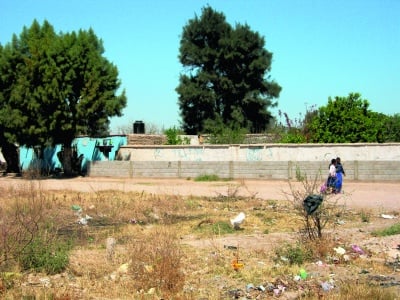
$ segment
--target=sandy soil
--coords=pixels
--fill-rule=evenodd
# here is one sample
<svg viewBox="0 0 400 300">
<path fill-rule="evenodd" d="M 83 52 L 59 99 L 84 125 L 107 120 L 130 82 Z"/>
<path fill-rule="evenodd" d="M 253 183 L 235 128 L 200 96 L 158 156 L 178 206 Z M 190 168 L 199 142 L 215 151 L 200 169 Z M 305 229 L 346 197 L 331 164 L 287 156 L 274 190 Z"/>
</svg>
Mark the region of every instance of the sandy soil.
<svg viewBox="0 0 400 300">
<path fill-rule="evenodd" d="M 132 191 L 185 196 L 191 195 L 200 196 L 213 196 L 224 195 L 251 196 L 262 199 L 269 200 L 283 200 L 287 199 L 287 193 L 290 193 L 290 188 L 287 181 L 269 180 L 242 180 L 218 182 L 196 182 L 192 180 L 178 179 L 136 178 L 129 179 L 121 178 L 113 178 L 103 177 L 99 178 L 83 177 L 63 179 L 48 179 L 40 180 L 41 188 L 48 190 L 65 190 L 85 192 L 92 192 L 106 190 Z M 345 181 L 343 189 L 344 193 L 337 196 L 340 202 L 345 202 L 347 207 L 373 209 L 379 209 L 383 212 L 395 211 L 400 209 L 400 182 L 365 182 Z M 26 186 L 27 180 L 22 178 L 8 177 L 2 177 L 0 180 L 0 187 L 16 187 L 22 185 Z"/>
<path fill-rule="evenodd" d="M 398 217 L 400 206 L 400 182 L 363 182 L 345 181 L 343 194 L 334 196 L 341 202 L 345 202 L 348 208 L 375 210 L 373 221 L 369 223 L 356 222 L 353 226 L 340 226 L 335 235 L 339 244 L 357 245 L 369 253 L 366 264 L 378 261 L 382 264 L 386 261 L 396 263 L 395 271 L 390 272 L 389 276 L 379 277 L 379 280 L 388 280 L 376 284 L 389 283 L 395 285 L 400 294 L 400 273 L 397 265 L 399 253 L 400 235 L 381 237 L 375 237 L 370 234 L 374 229 L 387 227 L 398 222 Z M 43 190 L 62 190 L 82 192 L 94 192 L 108 190 L 115 190 L 129 192 L 144 192 L 156 194 L 162 194 L 186 196 L 192 195 L 209 197 L 223 195 L 231 195 L 251 197 L 268 200 L 287 200 L 287 195 L 291 193 L 288 181 L 256 180 L 244 180 L 213 182 L 196 182 L 192 180 L 178 179 L 136 178 L 129 179 L 121 178 L 100 178 L 79 177 L 66 179 L 44 179 L 37 182 Z M 190 235 L 181 237 L 181 243 L 195 247 L 199 251 L 218 248 L 229 252 L 225 246 L 234 246 L 241 245 L 241 253 L 246 253 L 254 250 L 271 251 L 276 247 L 285 243 L 296 240 L 296 235 L 292 233 L 279 233 L 263 234 L 259 232 L 247 235 L 228 235 L 212 239 L 199 239 Z M 311 262 L 305 266 L 308 272 L 318 274 L 317 279 L 329 278 L 333 271 L 338 282 L 365 276 L 384 276 L 381 274 L 375 274 L 373 269 L 367 270 L 372 274 L 364 275 L 355 274 L 354 268 L 350 268 L 347 264 L 321 267 Z M 6 177 L 0 177 L 0 188 L 11 188 L 28 187 L 30 182 L 24 178 Z M 381 214 L 394 215 L 394 219 L 381 218 Z M 281 297 L 285 299 L 298 299 L 296 290 L 293 297 Z M 245 263 L 252 267 L 252 262 L 249 257 Z M 385 256 L 385 261 L 381 258 Z"/>
</svg>

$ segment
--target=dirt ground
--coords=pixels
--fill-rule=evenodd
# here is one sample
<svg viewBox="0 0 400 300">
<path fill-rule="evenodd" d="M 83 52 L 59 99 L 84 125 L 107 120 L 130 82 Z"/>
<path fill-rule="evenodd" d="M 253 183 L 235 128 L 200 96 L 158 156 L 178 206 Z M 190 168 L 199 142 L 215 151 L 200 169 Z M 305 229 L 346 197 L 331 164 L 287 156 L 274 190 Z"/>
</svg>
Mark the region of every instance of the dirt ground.
<svg viewBox="0 0 400 300">
<path fill-rule="evenodd" d="M 331 267 L 320 266 L 313 263 L 306 266 L 309 272 L 317 274 L 321 278 L 332 276 L 332 269 L 338 280 L 344 281 L 355 276 L 370 276 L 371 280 L 376 277 L 380 280 L 387 280 L 382 283 L 395 285 L 400 293 L 400 268 L 398 264 L 398 259 L 400 255 L 400 235 L 396 235 L 384 237 L 375 237 L 371 235 L 372 231 L 378 228 L 384 228 L 399 222 L 400 206 L 400 182 L 357 182 L 344 180 L 344 193 L 335 196 L 339 202 L 345 203 L 348 209 L 374 211 L 374 216 L 369 223 L 358 221 L 354 226 L 340 225 L 336 236 L 338 243 L 342 240 L 359 246 L 370 254 L 366 260 L 366 265 L 379 261 L 382 265 L 385 261 L 394 264 L 394 271 L 387 275 L 375 274 L 372 268 L 367 270 L 371 274 L 363 275 L 354 275 L 354 270 L 347 265 Z M 287 181 L 271 180 L 243 180 L 208 182 L 197 182 L 193 180 L 181 179 L 135 178 L 106 178 L 77 177 L 65 179 L 44 179 L 37 182 L 43 190 L 61 190 L 81 192 L 95 192 L 109 190 L 115 190 L 129 192 L 145 192 L 159 195 L 194 196 L 212 197 L 221 195 L 232 196 L 254 197 L 259 199 L 280 201 L 287 200 L 291 190 Z M 260 231 L 247 235 L 228 235 L 212 239 L 200 239 L 190 236 L 181 237 L 181 243 L 195 247 L 199 251 L 207 251 L 216 247 L 224 250 L 228 246 L 245 245 L 243 251 L 271 251 L 284 242 L 292 241 L 297 237 L 292 233 L 278 233 L 264 234 Z M 0 188 L 16 188 L 29 185 L 29 180 L 10 176 L 0 178 Z M 297 297 L 287 297 L 286 299 L 294 299 Z M 252 262 L 246 262 L 250 267 Z M 389 218 L 381 217 L 385 215 Z M 366 270 L 356 270 L 361 272 Z"/>
<path fill-rule="evenodd" d="M 75 177 L 77 178 L 59 179 L 44 179 L 40 181 L 41 188 L 48 190 L 62 190 L 86 192 L 93 192 L 107 190 L 129 191 L 146 192 L 156 194 L 163 194 L 185 196 L 193 195 L 196 196 L 205 196 L 232 195 L 233 192 L 238 196 L 254 197 L 267 200 L 286 200 L 290 189 L 287 181 L 273 180 L 244 180 L 209 182 L 197 182 L 193 180 L 181 179 L 137 178 L 125 179 L 127 178 L 91 177 Z M 400 182 L 364 182 L 348 181 L 344 180 L 343 194 L 339 195 L 340 201 L 345 201 L 346 206 L 353 208 L 378 209 L 385 213 L 400 210 Z M 26 180 L 22 178 L 8 177 L 2 177 L 0 180 L 0 187 L 26 185 Z"/>
</svg>

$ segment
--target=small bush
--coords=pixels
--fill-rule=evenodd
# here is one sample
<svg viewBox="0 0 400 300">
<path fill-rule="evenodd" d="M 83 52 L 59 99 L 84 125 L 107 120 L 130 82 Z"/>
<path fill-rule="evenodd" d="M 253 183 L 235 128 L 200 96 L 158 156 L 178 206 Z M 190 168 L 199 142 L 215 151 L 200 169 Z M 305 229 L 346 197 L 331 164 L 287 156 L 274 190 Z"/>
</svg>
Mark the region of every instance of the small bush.
<svg viewBox="0 0 400 300">
<path fill-rule="evenodd" d="M 55 238 L 50 238 L 44 234 L 40 234 L 33 239 L 24 249 L 19 258 L 20 265 L 23 270 L 34 270 L 40 272 L 44 272 L 48 274 L 55 274 L 60 273 L 65 270 L 69 261 L 69 257 L 68 253 L 71 247 L 70 244 Z"/>
<path fill-rule="evenodd" d="M 293 182 L 289 180 L 289 185 L 290 191 L 287 195 L 287 199 L 293 203 L 293 206 L 299 216 L 302 220 L 304 225 L 300 232 L 304 240 L 312 240 L 321 239 L 323 236 L 323 230 L 328 225 L 334 225 L 338 215 L 343 214 L 344 206 L 338 204 L 338 198 L 335 198 L 330 195 L 320 195 L 321 170 L 314 178 L 309 177 L 296 166 L 296 180 L 299 182 Z M 306 198 L 310 197 L 314 198 L 314 195 L 317 198 L 322 196 L 322 201 L 313 212 L 307 212 L 305 209 L 304 202 Z"/>
<path fill-rule="evenodd" d="M 281 247 L 280 247 L 275 250 L 275 254 L 276 256 L 275 261 L 282 261 L 287 263 L 290 265 L 301 265 L 305 262 L 311 260 L 313 256 L 311 250 L 306 248 L 302 245 L 299 243 L 295 243 L 297 244 L 286 244 Z"/>
<path fill-rule="evenodd" d="M 182 290 L 184 283 L 184 273 L 182 269 L 182 263 L 183 253 L 178 238 L 172 231 L 165 228 L 158 228 L 139 239 L 132 242 L 130 250 L 132 254 L 129 270 L 133 277 L 134 281 L 134 286 L 137 291 L 143 290 L 146 291 L 152 288 L 156 288 L 162 295 L 166 297 L 175 295 Z"/>
<path fill-rule="evenodd" d="M 175 145 L 190 144 L 190 139 L 186 138 L 186 137 L 182 139 L 180 136 L 183 132 L 179 129 L 174 126 L 174 127 L 167 129 L 164 132 L 167 138 L 167 142 L 165 142 L 169 145 Z"/>
</svg>

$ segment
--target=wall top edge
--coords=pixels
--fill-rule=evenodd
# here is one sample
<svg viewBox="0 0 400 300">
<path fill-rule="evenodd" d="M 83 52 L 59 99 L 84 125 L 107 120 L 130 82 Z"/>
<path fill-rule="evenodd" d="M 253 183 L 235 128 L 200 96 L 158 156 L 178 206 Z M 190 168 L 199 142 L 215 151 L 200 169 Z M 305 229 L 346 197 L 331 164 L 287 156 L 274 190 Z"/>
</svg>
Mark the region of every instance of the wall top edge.
<svg viewBox="0 0 400 300">
<path fill-rule="evenodd" d="M 274 143 L 269 144 L 214 144 L 192 145 L 124 145 L 120 148 L 142 148 L 146 149 L 159 148 L 172 148 L 170 149 L 179 148 L 221 148 L 236 147 L 240 148 L 273 147 L 279 148 L 283 147 L 287 148 L 310 147 L 308 148 L 323 147 L 374 147 L 389 146 L 400 147 L 400 143 L 343 143 L 341 144 L 337 143 L 313 144 L 309 143 L 305 144 L 286 144 L 282 143 L 276 144 Z"/>
</svg>

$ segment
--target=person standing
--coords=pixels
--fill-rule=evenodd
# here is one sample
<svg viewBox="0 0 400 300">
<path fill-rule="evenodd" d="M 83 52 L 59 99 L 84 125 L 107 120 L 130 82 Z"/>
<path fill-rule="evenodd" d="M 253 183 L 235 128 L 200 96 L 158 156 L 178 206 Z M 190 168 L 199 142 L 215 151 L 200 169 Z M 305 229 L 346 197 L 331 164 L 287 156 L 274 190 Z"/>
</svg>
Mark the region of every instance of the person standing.
<svg viewBox="0 0 400 300">
<path fill-rule="evenodd" d="M 337 179 L 336 168 L 336 159 L 332 159 L 330 164 L 329 167 L 329 172 L 327 182 L 327 188 L 332 190 L 332 193 L 336 193 L 336 183 Z"/>
<path fill-rule="evenodd" d="M 346 176 L 345 173 L 343 166 L 342 166 L 340 157 L 337 157 L 336 160 L 336 179 L 337 177 L 336 184 L 336 192 L 339 193 L 341 192 L 343 183 L 343 176 Z"/>
</svg>

